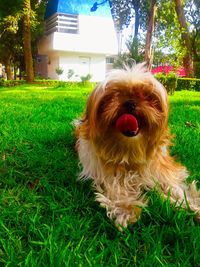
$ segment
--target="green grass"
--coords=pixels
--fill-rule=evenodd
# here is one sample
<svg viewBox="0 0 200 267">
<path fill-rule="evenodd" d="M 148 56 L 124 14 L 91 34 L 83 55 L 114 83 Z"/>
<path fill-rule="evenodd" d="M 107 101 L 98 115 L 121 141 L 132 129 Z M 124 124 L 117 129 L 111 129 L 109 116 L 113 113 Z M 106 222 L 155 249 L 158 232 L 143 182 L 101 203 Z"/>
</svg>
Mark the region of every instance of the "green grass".
<svg viewBox="0 0 200 267">
<path fill-rule="evenodd" d="M 24 85 L 14 88 L 0 88 L 0 235 L 0 266 L 50 266 L 54 267 L 69 266 L 107 266 L 200 266 L 200 227 L 195 221 L 191 213 L 179 209 L 175 210 L 171 208 L 168 201 L 162 202 L 158 196 L 152 192 L 149 206 L 143 213 L 140 221 L 123 232 L 119 232 L 105 215 L 105 211 L 94 200 L 94 194 L 89 182 L 83 183 L 77 181 L 79 169 L 77 156 L 74 147 L 75 142 L 73 132 L 72 120 L 80 115 L 84 108 L 86 99 L 91 89 L 73 85 L 69 88 L 50 88 L 39 86 Z M 194 92 L 181 91 L 170 97 L 171 106 L 170 117 L 170 127 L 173 133 L 176 134 L 175 145 L 172 149 L 172 154 L 177 156 L 177 159 L 186 165 L 191 173 L 189 180 L 199 179 L 200 145 L 200 93 Z"/>
</svg>

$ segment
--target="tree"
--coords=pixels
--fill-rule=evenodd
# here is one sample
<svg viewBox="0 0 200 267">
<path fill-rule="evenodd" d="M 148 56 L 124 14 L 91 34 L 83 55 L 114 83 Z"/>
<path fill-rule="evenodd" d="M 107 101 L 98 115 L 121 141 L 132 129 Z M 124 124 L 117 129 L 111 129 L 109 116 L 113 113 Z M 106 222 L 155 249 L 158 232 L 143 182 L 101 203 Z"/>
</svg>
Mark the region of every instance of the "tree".
<svg viewBox="0 0 200 267">
<path fill-rule="evenodd" d="M 36 43 L 39 35 L 41 35 L 43 23 L 40 22 L 43 20 L 45 7 L 47 0 L 38 1 L 40 0 L 9 0 L 9 8 L 6 0 L 1 0 L 0 3 L 0 60 L 6 65 L 10 64 L 9 68 L 5 67 L 8 71 L 7 78 L 11 78 L 9 70 L 14 61 L 18 62 L 22 63 L 22 60 L 24 60 L 23 66 L 24 64 L 26 67 L 26 77 L 28 82 L 32 82 L 34 78 L 33 65 L 32 50 L 34 50 L 35 46 L 31 46 Z M 6 47 L 6 55 L 10 58 L 5 58 L 5 53 L 2 53 Z"/>
<path fill-rule="evenodd" d="M 194 73 L 196 77 L 200 77 L 200 21 L 199 17 L 200 11 L 200 0 L 190 0 L 192 1 L 187 1 L 186 4 L 185 8 L 187 12 L 186 11 L 185 17 L 186 15 L 186 20 L 189 22 L 191 30 L 190 33 L 191 46 L 193 57 L 193 63 Z"/>
<path fill-rule="evenodd" d="M 30 0 L 23 0 L 23 17 L 22 15 L 23 23 L 23 39 L 24 55 L 26 71 L 26 76 L 27 82 L 33 82 L 34 78 L 33 61 L 32 55 L 31 38 L 31 5 Z"/>
<path fill-rule="evenodd" d="M 122 30 L 129 25 L 132 18 L 134 17 L 135 19 L 135 25 L 134 36 L 137 37 L 139 26 L 139 12 L 140 0 L 132 0 L 128 1 L 122 0 L 112 0 L 111 3 L 111 9 L 114 20 L 118 31 L 120 31 Z M 136 9 L 134 14 L 134 9 Z"/>
<path fill-rule="evenodd" d="M 188 43 L 190 43 L 190 49 L 186 48 L 185 43 L 182 38 L 182 34 L 186 32 L 180 25 L 175 7 L 175 1 L 164 0 L 160 0 L 158 3 L 158 7 L 156 17 L 157 22 L 155 30 L 155 39 L 156 43 L 155 47 L 164 51 L 168 56 L 168 63 L 170 63 L 174 66 L 177 67 L 181 65 L 187 69 L 184 65 L 184 61 L 188 62 L 192 65 L 193 60 L 193 65 L 194 73 L 196 77 L 200 74 L 200 36 L 200 22 L 199 18 L 200 10 L 200 0 L 185 0 L 183 5 L 182 3 L 182 8 L 184 8 L 185 24 L 186 22 Z M 186 56 L 189 50 L 190 58 L 189 61 Z M 189 72 L 187 70 L 187 76 L 191 76 Z"/>
<path fill-rule="evenodd" d="M 1 0 L 0 3 L 0 56 L 1 62 L 3 62 L 5 66 L 6 76 L 7 74 L 7 79 L 12 79 L 12 64 L 13 60 L 15 57 L 15 49 L 17 45 L 18 38 L 15 38 L 18 31 L 18 20 L 19 18 L 17 14 L 16 16 L 16 5 L 19 4 L 18 0 L 14 1 L 15 0 L 11 0 L 9 6 L 7 5 L 6 1 Z"/>
<path fill-rule="evenodd" d="M 156 0 L 151 0 L 150 4 L 150 8 L 148 18 L 148 23 L 146 36 L 145 51 L 144 59 L 146 63 L 148 69 L 150 70 L 151 68 L 153 56 L 152 53 L 152 39 L 154 28 L 155 17 L 156 11 Z"/>
<path fill-rule="evenodd" d="M 129 51 L 134 51 L 134 54 L 136 61 L 140 58 L 139 49 L 139 27 L 141 27 L 146 34 L 145 48 L 144 55 L 144 60 L 146 61 L 148 69 L 151 69 L 152 59 L 153 55 L 152 54 L 152 39 L 154 28 L 155 17 L 156 9 L 156 0 L 152 0 L 148 1 L 136 0 L 129 1 L 121 0 L 112 0 L 112 9 L 115 20 L 118 22 L 120 29 L 129 24 L 131 18 L 134 18 L 134 32 L 132 40 L 132 45 L 129 41 Z M 131 10 L 135 11 L 131 13 Z M 131 57 L 133 56 L 130 52 Z M 145 22 L 148 21 L 148 23 Z"/>
<path fill-rule="evenodd" d="M 199 18 L 200 10 L 200 0 L 185 0 L 183 6 L 183 1 L 179 0 L 169 1 L 171 0 L 159 0 L 156 4 L 156 0 L 141 1 L 112 0 L 112 8 L 115 12 L 113 14 L 121 29 L 130 23 L 131 20 L 134 19 L 134 30 L 131 42 L 132 51 L 134 51 L 134 59 L 139 58 L 142 49 L 141 35 L 142 37 L 141 31 L 136 31 L 141 28 L 146 37 L 144 57 L 150 69 L 153 56 L 152 43 L 154 44 L 155 53 L 158 51 L 165 51 L 167 62 L 177 67 L 183 65 L 186 70 L 187 76 L 193 76 L 193 67 L 196 76 L 200 75 L 200 22 Z M 136 19 L 137 14 L 139 14 L 139 19 Z M 132 57 L 132 52 L 128 55 Z"/>
<path fill-rule="evenodd" d="M 191 77 L 193 77 L 194 73 L 193 72 L 193 62 L 191 50 L 191 42 L 189 33 L 187 25 L 183 7 L 182 2 L 181 0 L 174 0 L 176 13 L 177 15 L 180 27 L 182 42 L 183 42 L 183 46 L 185 49 L 185 54 L 183 58 L 183 65 L 185 69 L 186 73 L 186 76 Z"/>
<path fill-rule="evenodd" d="M 124 0 L 112 0 L 112 12 L 114 19 L 116 26 L 117 24 L 118 31 L 122 30 L 130 24 L 131 20 L 133 20 L 132 24 L 134 25 L 134 30 L 132 34 L 126 44 L 129 51 L 129 52 L 124 55 L 119 55 L 119 58 L 117 64 L 118 65 L 122 64 L 122 61 L 128 61 L 127 57 L 133 58 L 132 59 L 136 62 L 137 62 L 141 61 L 144 56 L 141 55 L 144 54 L 143 39 L 140 34 L 139 29 L 142 25 L 144 31 L 146 31 L 147 22 L 147 6 L 146 1 L 142 0 L 132 0 L 128 1 Z"/>
<path fill-rule="evenodd" d="M 140 22 L 141 12 L 141 0 L 132 0 L 128 1 L 122 0 L 112 0 L 111 3 L 112 3 L 111 8 L 112 14 L 114 18 L 115 24 L 117 27 L 118 32 L 121 32 L 123 29 L 129 25 L 131 20 L 134 19 L 134 32 L 132 36 L 132 37 L 136 52 L 137 52 L 139 43 L 138 37 L 139 33 Z"/>
</svg>

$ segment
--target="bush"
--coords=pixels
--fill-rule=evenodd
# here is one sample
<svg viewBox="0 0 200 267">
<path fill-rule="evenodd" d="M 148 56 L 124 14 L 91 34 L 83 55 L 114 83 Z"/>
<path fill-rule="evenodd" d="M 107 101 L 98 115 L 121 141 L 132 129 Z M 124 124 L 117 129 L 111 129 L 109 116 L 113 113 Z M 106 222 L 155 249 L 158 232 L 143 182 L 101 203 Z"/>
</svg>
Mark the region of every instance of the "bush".
<svg viewBox="0 0 200 267">
<path fill-rule="evenodd" d="M 174 94 L 175 91 L 177 87 L 177 77 L 175 73 L 171 73 L 167 75 L 165 74 L 161 74 L 159 73 L 154 76 L 163 84 L 163 85 L 166 89 L 169 95 L 170 94 Z"/>
<path fill-rule="evenodd" d="M 177 82 L 177 89 L 175 89 L 179 91 L 182 90 L 198 91 L 200 91 L 200 79 L 192 78 L 179 78 Z"/>
<path fill-rule="evenodd" d="M 200 79 L 200 62 L 198 61 L 194 61 L 194 65 L 195 75 L 196 78 Z"/>
<path fill-rule="evenodd" d="M 75 73 L 73 69 L 69 69 L 67 75 L 67 79 L 70 80 L 73 76 Z"/>
<path fill-rule="evenodd" d="M 192 78 L 180 78 L 176 76 L 177 75 L 172 73 L 170 74 L 161 74 L 159 73 L 154 76 L 164 85 L 164 86 L 169 94 L 172 94 L 176 91 L 186 90 L 195 91 L 200 91 L 200 79 Z"/>
<path fill-rule="evenodd" d="M 46 86 L 54 86 L 52 87 L 57 86 L 58 86 L 59 82 L 59 80 L 55 80 L 45 79 L 35 79 L 34 83 Z"/>
<path fill-rule="evenodd" d="M 68 87 L 75 84 L 75 82 L 67 81 L 52 80 L 48 79 L 38 79 L 34 81 L 34 83 L 46 86 L 57 87 Z"/>
<path fill-rule="evenodd" d="M 87 76 L 81 76 L 80 78 L 82 83 L 86 83 L 90 81 L 92 77 L 92 75 L 90 74 L 85 75 Z"/>
<path fill-rule="evenodd" d="M 2 78 L 1 80 L 0 78 L 0 87 L 12 87 L 20 85 L 26 82 L 25 80 L 6 80 Z"/>
<path fill-rule="evenodd" d="M 60 67 L 57 67 L 55 70 L 57 74 L 58 76 L 59 74 L 59 76 L 63 74 L 64 71 L 65 70 Z"/>
<path fill-rule="evenodd" d="M 121 68 L 123 69 L 127 66 L 131 68 L 134 64 L 135 66 L 136 61 L 132 58 L 130 54 L 125 53 L 118 55 L 118 57 L 114 60 L 113 67 L 115 69 Z"/>
</svg>

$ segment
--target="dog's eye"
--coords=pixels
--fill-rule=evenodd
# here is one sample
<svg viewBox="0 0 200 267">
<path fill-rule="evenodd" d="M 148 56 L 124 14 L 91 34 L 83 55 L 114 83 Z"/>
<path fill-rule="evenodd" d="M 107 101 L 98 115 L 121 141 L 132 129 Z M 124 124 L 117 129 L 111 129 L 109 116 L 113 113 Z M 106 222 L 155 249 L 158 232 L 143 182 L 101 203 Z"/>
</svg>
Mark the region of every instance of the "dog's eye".
<svg viewBox="0 0 200 267">
<path fill-rule="evenodd" d="M 98 113 L 99 111 L 99 113 L 103 113 L 107 108 L 112 101 L 112 96 L 108 95 L 104 97 L 101 101 L 99 105 Z"/>
<path fill-rule="evenodd" d="M 154 108 L 155 108 L 160 111 L 162 111 L 162 107 L 160 101 L 157 97 L 152 94 L 147 95 L 145 96 L 145 100 L 148 101 L 149 105 Z"/>
<path fill-rule="evenodd" d="M 144 96 L 144 100 L 150 102 L 152 102 L 154 99 L 152 95 L 150 94 L 148 94 Z"/>
<path fill-rule="evenodd" d="M 106 107 L 106 103 L 104 102 L 102 102 L 99 106 L 98 113 L 103 113 L 103 111 L 104 111 Z"/>
</svg>

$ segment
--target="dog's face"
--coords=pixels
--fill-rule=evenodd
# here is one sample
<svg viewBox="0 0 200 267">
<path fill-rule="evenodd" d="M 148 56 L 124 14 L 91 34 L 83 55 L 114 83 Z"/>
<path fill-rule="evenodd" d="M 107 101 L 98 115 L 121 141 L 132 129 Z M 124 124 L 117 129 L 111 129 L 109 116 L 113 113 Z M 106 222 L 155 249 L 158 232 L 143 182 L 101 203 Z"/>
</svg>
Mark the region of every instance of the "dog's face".
<svg viewBox="0 0 200 267">
<path fill-rule="evenodd" d="M 80 129 L 85 138 L 91 140 L 100 155 L 104 160 L 116 162 L 130 162 L 130 158 L 135 163 L 145 161 L 147 157 L 151 155 L 155 149 L 164 144 L 167 136 L 168 106 L 167 94 L 164 88 L 150 73 L 145 71 L 143 65 L 137 65 L 135 68 L 126 70 L 115 70 L 109 74 L 104 82 L 97 86 L 90 96 L 87 105 L 82 127 Z"/>
</svg>

